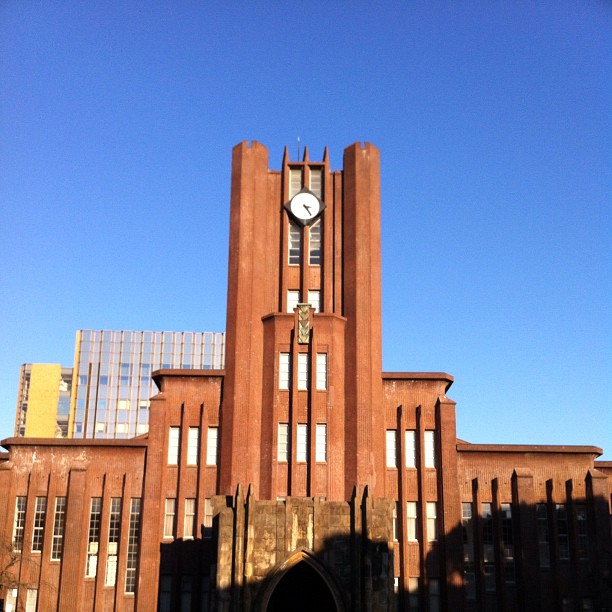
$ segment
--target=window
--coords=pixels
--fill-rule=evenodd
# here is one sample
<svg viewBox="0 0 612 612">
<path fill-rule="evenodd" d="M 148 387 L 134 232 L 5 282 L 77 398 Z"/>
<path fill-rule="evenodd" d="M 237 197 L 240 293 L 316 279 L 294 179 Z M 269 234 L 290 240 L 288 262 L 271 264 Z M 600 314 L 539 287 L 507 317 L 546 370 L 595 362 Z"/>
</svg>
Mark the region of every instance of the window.
<svg viewBox="0 0 612 612">
<path fill-rule="evenodd" d="M 327 353 L 316 353 L 316 390 L 327 390 Z"/>
<path fill-rule="evenodd" d="M 279 353 L 279 389 L 284 390 L 289 390 L 290 378 L 290 353 Z"/>
<path fill-rule="evenodd" d="M 288 261 L 289 265 L 301 265 L 301 254 L 302 230 L 298 224 L 291 220 L 289 222 Z"/>
<path fill-rule="evenodd" d="M 429 430 L 424 432 L 425 458 L 425 468 L 436 468 L 435 440 L 434 431 Z"/>
<path fill-rule="evenodd" d="M 407 430 L 405 433 L 405 463 L 407 468 L 416 468 L 416 432 L 413 430 Z"/>
<path fill-rule="evenodd" d="M 536 504 L 536 511 L 537 533 L 539 557 L 539 563 L 540 567 L 550 567 L 550 551 L 549 530 L 547 506 L 543 503 Z"/>
<path fill-rule="evenodd" d="M 206 465 L 216 465 L 217 463 L 218 432 L 218 427 L 209 427 L 207 434 L 207 442 Z"/>
<path fill-rule="evenodd" d="M 204 500 L 204 520 L 203 524 L 204 530 L 204 538 L 212 538 L 213 516 L 213 508 L 212 501 L 209 497 Z"/>
<path fill-rule="evenodd" d="M 99 547 L 102 499 L 97 497 L 91 499 L 90 508 L 90 515 L 87 552 L 86 571 L 85 576 L 91 578 L 95 577 L 97 572 L 98 551 Z"/>
<path fill-rule="evenodd" d="M 307 424 L 298 424 L 297 429 L 296 460 L 299 462 L 307 462 Z"/>
<path fill-rule="evenodd" d="M 26 603 L 25 612 L 36 612 L 38 591 L 37 589 L 29 589 L 28 587 L 26 594 Z"/>
<path fill-rule="evenodd" d="M 196 509 L 195 504 L 196 500 L 192 498 L 185 499 L 184 514 L 184 518 L 183 537 L 186 539 L 193 539 L 195 532 L 195 525 Z"/>
<path fill-rule="evenodd" d="M 308 302 L 316 312 L 320 312 L 320 290 L 308 290 Z"/>
<path fill-rule="evenodd" d="M 171 612 L 172 608 L 172 576 L 170 575 L 164 574 L 160 576 L 160 586 L 159 603 L 158 612 Z"/>
<path fill-rule="evenodd" d="M 319 219 L 309 227 L 309 264 L 313 266 L 317 266 L 321 264 L 321 219 Z"/>
<path fill-rule="evenodd" d="M 472 505 L 469 501 L 462 503 L 462 529 L 463 541 L 464 563 L 464 584 L 467 599 L 475 599 L 476 595 L 475 573 L 474 552 L 474 530 L 472 509 Z"/>
<path fill-rule="evenodd" d="M 409 594 L 408 599 L 409 611 L 415 612 L 419 610 L 419 604 L 418 581 L 419 581 L 418 577 L 409 577 L 408 582 L 408 592 Z"/>
<path fill-rule="evenodd" d="M 189 427 L 188 434 L 187 462 L 187 465 L 197 465 L 198 461 L 199 441 L 199 427 Z"/>
<path fill-rule="evenodd" d="M 138 546 L 140 526 L 141 498 L 131 498 L 130 509 L 128 543 L 126 565 L 126 570 L 125 593 L 134 593 L 136 584 L 136 575 L 138 560 Z"/>
<path fill-rule="evenodd" d="M 309 189 L 316 195 L 320 198 L 322 197 L 322 168 L 318 168 L 310 167 L 310 184 Z"/>
<path fill-rule="evenodd" d="M 577 504 L 575 508 L 576 512 L 577 547 L 578 558 L 584 560 L 589 558 L 588 551 L 589 547 L 588 542 L 587 510 L 585 504 Z"/>
<path fill-rule="evenodd" d="M 13 533 L 13 547 L 14 551 L 18 552 L 22 551 L 24 534 L 26 509 L 26 496 L 17 496 L 16 500 Z"/>
<path fill-rule="evenodd" d="M 291 198 L 295 195 L 301 190 L 302 186 L 302 168 L 290 168 L 289 173 L 289 198 Z"/>
<path fill-rule="evenodd" d="M 437 541 L 438 537 L 437 512 L 437 502 L 427 502 L 426 506 L 427 518 L 427 537 L 428 541 Z"/>
<path fill-rule="evenodd" d="M 111 502 L 109 522 L 108 543 L 106 568 L 105 579 L 105 586 L 114 586 L 116 582 L 120 536 L 121 512 L 121 498 L 112 498 Z"/>
<path fill-rule="evenodd" d="M 493 524 L 492 507 L 492 503 L 482 503 L 481 509 L 482 513 L 483 545 L 483 567 L 485 590 L 491 592 L 496 591 L 495 565 L 494 550 L 494 539 Z"/>
<path fill-rule="evenodd" d="M 399 502 L 395 502 L 393 509 L 392 522 L 393 536 L 392 536 L 394 541 L 398 541 L 399 528 L 398 519 L 398 510 Z"/>
<path fill-rule="evenodd" d="M 287 312 L 293 312 L 295 308 L 296 308 L 300 301 L 300 294 L 299 290 L 287 290 Z"/>
<path fill-rule="evenodd" d="M 32 552 L 41 552 L 43 547 L 45 522 L 47 498 L 45 497 L 36 497 L 35 506 L 35 512 L 32 542 Z"/>
<path fill-rule="evenodd" d="M 513 532 L 511 505 L 507 503 L 502 503 L 501 508 L 502 551 L 502 569 L 505 583 L 515 583 L 514 557 Z"/>
<path fill-rule="evenodd" d="M 169 431 L 168 448 L 168 465 L 177 465 L 178 463 L 179 450 L 180 434 L 180 427 L 170 427 Z"/>
<path fill-rule="evenodd" d="M 62 555 L 64 530 L 66 509 L 66 497 L 57 497 L 55 501 L 55 506 L 53 532 L 51 551 L 51 561 L 57 561 L 61 560 Z"/>
<path fill-rule="evenodd" d="M 327 424 L 316 424 L 316 441 L 315 458 L 317 462 L 327 462 Z"/>
<path fill-rule="evenodd" d="M 566 561 L 570 559 L 569 543 L 569 538 L 568 525 L 567 512 L 565 504 L 557 504 L 556 508 L 557 526 L 557 536 L 559 552 L 559 560 Z"/>
<path fill-rule="evenodd" d="M 392 468 L 396 467 L 396 430 L 386 430 L 386 463 L 387 467 Z"/>
<path fill-rule="evenodd" d="M 407 504 L 407 541 L 418 541 L 417 533 L 418 535 L 417 526 L 417 503 L 413 501 L 409 501 Z"/>
<path fill-rule="evenodd" d="M 174 538 L 175 526 L 176 504 L 176 498 L 166 498 L 165 501 L 164 524 L 164 531 L 163 538 Z"/>
<path fill-rule="evenodd" d="M 289 438 L 288 423 L 279 423 L 278 428 L 277 454 L 277 458 L 279 462 L 287 462 L 289 455 Z"/>
<path fill-rule="evenodd" d="M 430 578 L 428 582 L 429 592 L 429 612 L 439 612 L 440 608 L 440 593 L 439 580 L 437 579 Z"/>
<path fill-rule="evenodd" d="M 298 353 L 298 369 L 297 386 L 298 390 L 308 390 L 308 353 Z"/>
</svg>

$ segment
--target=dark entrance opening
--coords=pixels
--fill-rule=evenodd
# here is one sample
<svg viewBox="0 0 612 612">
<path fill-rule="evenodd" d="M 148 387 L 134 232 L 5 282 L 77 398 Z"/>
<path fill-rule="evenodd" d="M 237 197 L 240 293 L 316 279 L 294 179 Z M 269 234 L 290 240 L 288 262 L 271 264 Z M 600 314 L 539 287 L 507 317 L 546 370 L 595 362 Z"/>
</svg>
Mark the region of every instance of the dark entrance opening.
<svg viewBox="0 0 612 612">
<path fill-rule="evenodd" d="M 313 612 L 338 612 L 333 597 L 328 586 L 322 578 L 308 563 L 300 562 L 290 569 L 278 583 L 269 601 L 266 612 Z"/>
</svg>

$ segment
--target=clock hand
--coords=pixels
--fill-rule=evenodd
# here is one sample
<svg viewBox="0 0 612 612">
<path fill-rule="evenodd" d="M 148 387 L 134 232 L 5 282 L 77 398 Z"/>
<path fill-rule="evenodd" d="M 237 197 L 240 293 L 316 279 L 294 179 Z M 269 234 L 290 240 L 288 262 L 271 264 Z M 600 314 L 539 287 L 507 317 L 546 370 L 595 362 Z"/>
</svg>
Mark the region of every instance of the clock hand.
<svg viewBox="0 0 612 612">
<path fill-rule="evenodd" d="M 311 213 L 311 207 L 308 205 L 307 204 L 303 204 L 304 209 L 306 209 L 310 217 Z"/>
</svg>

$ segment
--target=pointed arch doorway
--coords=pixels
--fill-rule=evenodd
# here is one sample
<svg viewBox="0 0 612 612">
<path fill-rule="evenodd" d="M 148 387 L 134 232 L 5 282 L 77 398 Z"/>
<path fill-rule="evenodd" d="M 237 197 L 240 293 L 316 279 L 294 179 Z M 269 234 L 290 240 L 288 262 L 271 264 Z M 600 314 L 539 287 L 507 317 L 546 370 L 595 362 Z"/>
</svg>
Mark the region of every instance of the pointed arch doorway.
<svg viewBox="0 0 612 612">
<path fill-rule="evenodd" d="M 344 608 L 341 603 L 341 598 L 326 572 L 312 557 L 303 552 L 287 561 L 268 586 L 260 612 L 308 612 L 343 612 Z"/>
</svg>

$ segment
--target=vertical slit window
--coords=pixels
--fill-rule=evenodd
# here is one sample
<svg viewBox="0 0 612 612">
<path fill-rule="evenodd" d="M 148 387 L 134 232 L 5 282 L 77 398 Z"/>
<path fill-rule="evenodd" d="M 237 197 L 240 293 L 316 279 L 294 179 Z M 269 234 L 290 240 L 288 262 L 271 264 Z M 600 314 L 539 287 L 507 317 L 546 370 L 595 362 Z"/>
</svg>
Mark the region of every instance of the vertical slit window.
<svg viewBox="0 0 612 612">
<path fill-rule="evenodd" d="M 539 557 L 539 563 L 540 567 L 550 567 L 550 548 L 549 527 L 547 505 L 542 503 L 536 505 L 536 511 L 537 533 Z"/>
<path fill-rule="evenodd" d="M 302 229 L 298 224 L 291 220 L 289 222 L 288 261 L 289 265 L 301 265 Z"/>
<path fill-rule="evenodd" d="M 430 430 L 424 432 L 425 458 L 425 468 L 435 468 L 436 466 L 435 432 Z"/>
<path fill-rule="evenodd" d="M 588 528 L 587 521 L 587 507 L 583 504 L 578 504 L 576 507 L 576 519 L 577 541 L 577 551 L 579 559 L 584 560 L 589 558 Z"/>
<path fill-rule="evenodd" d="M 184 515 L 183 537 L 186 539 L 193 539 L 195 532 L 195 517 L 196 519 L 195 504 L 196 500 L 192 498 L 187 498 L 189 499 L 185 499 Z"/>
<path fill-rule="evenodd" d="M 213 508 L 212 501 L 209 497 L 204 500 L 204 519 L 203 523 L 204 531 L 204 538 L 212 538 L 213 516 Z"/>
<path fill-rule="evenodd" d="M 315 167 L 310 167 L 310 183 L 309 187 L 310 191 L 314 193 L 317 197 L 322 198 L 322 179 L 323 169 Z"/>
<path fill-rule="evenodd" d="M 207 465 L 217 465 L 218 443 L 218 427 L 209 427 L 207 434 L 207 446 L 206 461 Z"/>
<path fill-rule="evenodd" d="M 300 294 L 299 290 L 287 290 L 287 312 L 293 312 L 297 306 L 300 300 Z"/>
<path fill-rule="evenodd" d="M 136 585 L 136 575 L 138 562 L 141 502 L 141 498 L 131 498 L 130 510 L 128 540 L 126 566 L 125 593 L 134 593 Z"/>
<path fill-rule="evenodd" d="M 279 353 L 279 390 L 289 390 L 290 378 L 290 353 Z"/>
<path fill-rule="evenodd" d="M 475 599 L 476 595 L 475 572 L 474 549 L 474 530 L 472 504 L 465 501 L 462 505 L 462 530 L 463 542 L 464 564 L 464 582 L 467 599 Z"/>
<path fill-rule="evenodd" d="M 290 168 L 289 173 L 289 198 L 291 198 L 299 192 L 302 188 L 302 171 L 301 167 L 299 168 Z"/>
<path fill-rule="evenodd" d="M 298 424 L 297 427 L 296 461 L 301 462 L 307 462 L 307 424 Z"/>
<path fill-rule="evenodd" d="M 168 465 L 177 465 L 178 463 L 179 450 L 180 438 L 180 427 L 169 427 L 168 452 Z"/>
<path fill-rule="evenodd" d="M 99 548 L 102 502 L 102 498 L 96 497 L 91 499 L 90 510 L 90 516 L 88 536 L 86 571 L 85 576 L 91 578 L 95 577 L 97 572 L 98 552 Z"/>
<path fill-rule="evenodd" d="M 308 290 L 308 303 L 311 305 L 315 312 L 320 312 L 320 290 Z"/>
<path fill-rule="evenodd" d="M 322 228 L 321 219 L 319 219 L 309 227 L 309 264 L 313 266 L 319 266 L 321 263 L 321 252 Z"/>
<path fill-rule="evenodd" d="M 316 450 L 316 462 L 327 462 L 327 424 L 316 424 L 316 442 L 315 446 Z"/>
<path fill-rule="evenodd" d="M 396 467 L 396 454 L 397 448 L 396 439 L 397 437 L 396 430 L 386 430 L 386 466 L 390 468 Z"/>
<path fill-rule="evenodd" d="M 166 498 L 165 501 L 164 524 L 164 532 L 163 537 L 168 539 L 174 537 L 175 527 L 176 503 L 176 498 Z"/>
<path fill-rule="evenodd" d="M 41 552 L 43 547 L 44 537 L 44 531 L 46 514 L 47 498 L 45 497 L 36 497 L 35 506 L 35 511 L 32 542 L 32 552 Z"/>
<path fill-rule="evenodd" d="M 277 455 L 278 462 L 287 462 L 289 454 L 289 446 L 288 423 L 279 423 L 278 428 Z"/>
<path fill-rule="evenodd" d="M 411 612 L 417 612 L 419 609 L 419 581 L 418 577 L 409 577 L 408 582 L 408 607 Z"/>
<path fill-rule="evenodd" d="M 63 543 L 66 508 L 66 497 L 56 497 L 55 504 L 53 531 L 51 551 L 51 561 L 57 561 L 61 560 L 63 547 Z"/>
<path fill-rule="evenodd" d="M 16 552 L 21 552 L 23 545 L 24 532 L 25 526 L 26 504 L 26 496 L 17 496 L 16 500 L 13 533 L 13 550 Z"/>
<path fill-rule="evenodd" d="M 570 557 L 569 544 L 568 522 L 566 506 L 565 504 L 558 504 L 556 507 L 557 529 L 557 537 L 559 553 L 559 559 L 563 561 L 568 561 Z"/>
<path fill-rule="evenodd" d="M 309 357 L 307 353 L 298 353 L 298 369 L 297 386 L 298 390 L 308 390 L 308 357 Z"/>
<path fill-rule="evenodd" d="M 501 504 L 502 555 L 502 566 L 504 581 L 511 584 L 515 582 L 514 549 L 513 535 L 512 512 L 510 503 Z"/>
<path fill-rule="evenodd" d="M 316 358 L 316 389 L 323 391 L 327 389 L 327 353 L 317 353 Z"/>
<path fill-rule="evenodd" d="M 109 522 L 108 542 L 107 555 L 105 578 L 105 586 L 115 586 L 117 573 L 120 536 L 121 512 L 121 498 L 112 498 L 111 502 Z"/>
<path fill-rule="evenodd" d="M 413 430 L 407 430 L 405 433 L 405 463 L 407 468 L 416 468 L 416 432 Z"/>
<path fill-rule="evenodd" d="M 28 588 L 26 592 L 26 601 L 25 612 L 36 612 L 37 607 L 38 589 L 32 589 Z"/>
<path fill-rule="evenodd" d="M 482 503 L 481 509 L 482 513 L 482 527 L 483 531 L 482 535 L 483 549 L 483 566 L 485 590 L 491 592 L 495 591 L 496 587 L 495 572 L 494 543 L 493 517 L 492 512 L 492 503 Z"/>
<path fill-rule="evenodd" d="M 407 509 L 407 540 L 414 542 L 418 540 L 417 517 L 417 502 L 413 501 L 409 501 L 406 505 Z"/>
<path fill-rule="evenodd" d="M 199 443 L 199 427 L 189 427 L 188 434 L 187 462 L 187 465 L 197 465 L 198 461 Z"/>
<path fill-rule="evenodd" d="M 437 502 L 427 502 L 426 506 L 427 518 L 427 537 L 428 541 L 433 542 L 438 541 L 438 529 L 437 506 Z"/>
<path fill-rule="evenodd" d="M 393 534 L 392 536 L 394 541 L 398 541 L 399 537 L 399 531 L 398 510 L 399 502 L 395 501 L 393 508 L 392 523 L 392 528 Z"/>
</svg>

